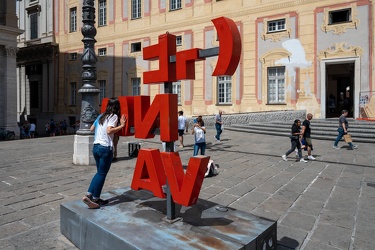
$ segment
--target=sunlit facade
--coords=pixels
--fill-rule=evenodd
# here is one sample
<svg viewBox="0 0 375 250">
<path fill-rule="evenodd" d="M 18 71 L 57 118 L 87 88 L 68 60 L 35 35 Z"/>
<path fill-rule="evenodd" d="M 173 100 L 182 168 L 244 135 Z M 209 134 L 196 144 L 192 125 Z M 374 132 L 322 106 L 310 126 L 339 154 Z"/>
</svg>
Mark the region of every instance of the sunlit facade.
<svg viewBox="0 0 375 250">
<path fill-rule="evenodd" d="M 176 35 L 177 51 L 195 48 L 206 49 L 220 46 L 220 43 L 212 19 L 222 16 L 232 19 L 236 24 L 242 38 L 242 55 L 236 72 L 231 76 L 212 77 L 212 73 L 217 61 L 217 57 L 210 57 L 195 63 L 195 80 L 184 80 L 174 83 L 173 91 L 179 95 L 179 107 L 187 116 L 212 115 L 221 110 L 226 114 L 283 110 L 305 110 L 314 114 L 315 118 L 336 117 L 341 109 L 346 108 L 354 118 L 375 116 L 374 112 L 375 104 L 373 64 L 374 58 L 374 2 L 366 0 L 357 1 L 335 0 L 303 0 L 293 1 L 281 0 L 99 0 L 95 1 L 97 31 L 95 49 L 98 58 L 97 67 L 97 88 L 101 90 L 99 98 L 126 95 L 155 95 L 164 92 L 164 84 L 143 85 L 143 72 L 158 69 L 158 63 L 143 60 L 142 48 L 158 43 L 158 36 L 167 32 Z M 54 0 L 53 4 L 54 36 L 59 49 L 58 64 L 54 93 L 54 114 L 62 117 L 79 119 L 80 105 L 80 94 L 75 93 L 81 86 L 81 63 L 80 58 L 83 50 L 82 35 L 80 31 L 82 24 L 82 0 Z M 335 104 L 333 109 L 328 108 L 328 103 Z"/>
</svg>

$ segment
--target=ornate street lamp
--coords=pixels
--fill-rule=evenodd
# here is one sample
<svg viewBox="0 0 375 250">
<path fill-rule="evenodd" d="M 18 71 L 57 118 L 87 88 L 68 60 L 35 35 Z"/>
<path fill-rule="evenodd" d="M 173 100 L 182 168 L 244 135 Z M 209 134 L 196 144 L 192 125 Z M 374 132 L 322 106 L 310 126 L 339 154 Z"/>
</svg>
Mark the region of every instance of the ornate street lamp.
<svg viewBox="0 0 375 250">
<path fill-rule="evenodd" d="M 80 127 L 75 137 L 74 148 L 73 163 L 77 165 L 90 165 L 96 163 L 91 153 L 92 145 L 94 136 L 90 129 L 91 126 L 99 114 L 98 107 L 98 99 L 97 97 L 100 92 L 100 90 L 94 86 L 97 78 L 95 65 L 97 61 L 97 58 L 95 54 L 94 44 L 96 43 L 95 36 L 97 32 L 95 26 L 95 15 L 94 0 L 83 0 L 82 14 L 83 20 L 83 25 L 81 32 L 84 37 L 82 41 L 84 44 L 84 51 L 81 59 L 82 63 L 82 76 L 83 86 L 78 92 L 82 94 L 82 98 L 80 120 Z"/>
</svg>

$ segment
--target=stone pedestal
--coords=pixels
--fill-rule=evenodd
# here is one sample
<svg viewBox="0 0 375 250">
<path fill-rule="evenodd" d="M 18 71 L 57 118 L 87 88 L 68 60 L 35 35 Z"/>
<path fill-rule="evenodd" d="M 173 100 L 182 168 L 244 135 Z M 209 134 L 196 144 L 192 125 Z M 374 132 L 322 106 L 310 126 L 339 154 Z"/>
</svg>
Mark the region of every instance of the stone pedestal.
<svg viewBox="0 0 375 250">
<path fill-rule="evenodd" d="M 95 160 L 92 153 L 94 139 L 94 135 L 75 135 L 74 140 L 74 146 L 73 163 L 76 165 L 95 165 Z"/>
<path fill-rule="evenodd" d="M 200 199 L 193 207 L 183 207 L 176 204 L 176 220 L 172 223 L 166 219 L 166 200 L 154 197 L 150 192 L 144 190 L 134 191 L 129 188 L 124 188 L 100 195 L 105 199 L 109 199 L 109 204 L 98 209 L 89 209 L 81 200 L 60 204 L 60 223 L 61 233 L 80 249 L 184 249 L 188 250 L 195 249 L 249 249 L 256 250 L 277 249 L 277 222 L 258 217 L 235 209 L 223 207 L 218 204 Z"/>
</svg>

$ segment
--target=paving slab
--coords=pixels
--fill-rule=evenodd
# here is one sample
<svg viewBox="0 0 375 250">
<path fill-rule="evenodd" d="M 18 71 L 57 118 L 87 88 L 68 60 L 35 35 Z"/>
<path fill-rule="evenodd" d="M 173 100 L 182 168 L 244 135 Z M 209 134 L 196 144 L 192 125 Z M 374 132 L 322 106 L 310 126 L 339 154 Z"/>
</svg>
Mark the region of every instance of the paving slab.
<svg viewBox="0 0 375 250">
<path fill-rule="evenodd" d="M 372 237 L 374 231 L 375 205 L 375 143 L 358 143 L 358 150 L 347 150 L 341 141 L 339 150 L 332 149 L 332 142 L 314 139 L 313 154 L 317 160 L 302 164 L 291 160 L 285 163 L 280 157 L 290 148 L 290 141 L 287 137 L 263 135 L 258 134 L 225 130 L 222 135 L 223 142 L 219 143 L 214 142 L 213 137 L 215 130 L 208 127 L 207 132 L 208 147 L 206 152 L 219 166 L 219 175 L 204 180 L 199 199 L 211 201 L 222 201 L 229 207 L 278 222 L 278 249 L 348 249 L 370 249 L 368 240 Z M 72 202 L 80 199 L 86 191 L 95 171 L 95 166 L 76 166 L 72 164 L 73 157 L 74 135 L 0 142 L 0 249 L 78 249 L 61 234 L 59 212 L 61 203 Z M 102 192 L 109 192 L 130 185 L 137 158 L 129 158 L 126 142 L 135 140 L 131 138 L 120 138 L 119 149 L 119 160 L 113 163 Z M 301 214 L 299 220 L 309 222 L 312 216 L 316 221 L 310 231 L 299 230 L 304 234 L 290 231 L 285 218 L 292 218 L 289 223 L 296 223 L 298 219 L 290 214 Z M 193 135 L 184 135 L 185 149 L 177 149 L 185 166 L 193 152 L 194 139 Z M 159 136 L 152 139 L 140 141 L 143 148 L 162 148 Z M 344 219 L 346 215 L 352 215 L 353 221 Z M 263 187 L 267 192 L 258 192 Z M 284 244 L 286 238 L 290 245 Z"/>
</svg>

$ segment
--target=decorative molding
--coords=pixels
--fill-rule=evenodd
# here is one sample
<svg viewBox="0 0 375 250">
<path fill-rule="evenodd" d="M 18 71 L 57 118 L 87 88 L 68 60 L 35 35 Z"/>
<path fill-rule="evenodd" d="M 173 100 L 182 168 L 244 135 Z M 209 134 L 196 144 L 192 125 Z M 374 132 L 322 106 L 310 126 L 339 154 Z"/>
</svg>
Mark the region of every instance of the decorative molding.
<svg viewBox="0 0 375 250">
<path fill-rule="evenodd" d="M 278 10 L 286 8 L 294 8 L 295 6 L 299 6 L 305 4 L 314 3 L 312 4 L 316 3 L 316 0 L 296 0 L 292 1 L 287 1 L 289 2 L 283 1 L 279 1 L 279 3 L 273 3 L 269 5 L 260 7 L 256 8 L 258 7 L 251 8 L 247 10 L 243 10 L 231 13 L 226 14 L 226 17 L 231 18 L 236 18 L 239 16 L 244 16 L 248 15 L 261 13 L 265 12 L 269 12 L 274 10 Z"/>
<path fill-rule="evenodd" d="M 321 30 L 326 33 L 332 31 L 333 31 L 334 34 L 339 35 L 345 33 L 347 29 L 357 29 L 361 21 L 357 18 L 358 14 L 357 7 L 355 3 L 352 3 L 350 9 L 351 7 L 351 20 L 352 21 L 343 23 L 335 24 L 329 24 L 329 13 L 336 10 L 344 9 L 343 7 L 331 9 L 332 8 L 325 8 L 324 10 L 323 23 L 321 26 Z"/>
<path fill-rule="evenodd" d="M 17 47 L 10 46 L 6 46 L 5 49 L 5 55 L 8 57 L 12 57 L 16 58 L 17 53 L 18 49 Z"/>
<path fill-rule="evenodd" d="M 292 54 L 288 51 L 284 49 L 276 49 L 267 52 L 260 57 L 259 56 L 259 61 L 262 65 L 262 68 L 265 68 L 273 66 L 279 66 L 275 64 L 276 61 L 281 59 L 282 58 L 290 57 Z"/>
<path fill-rule="evenodd" d="M 273 19 L 264 18 L 263 23 L 263 28 L 261 36 L 261 38 L 265 41 L 270 39 L 273 42 L 280 41 L 282 37 L 290 38 L 290 33 L 291 35 L 292 30 L 290 26 L 290 15 L 285 15 L 285 25 L 286 29 L 283 31 L 272 32 L 268 33 L 268 22 L 271 21 L 275 20 L 279 20 L 281 18 Z"/>
<path fill-rule="evenodd" d="M 359 46 L 349 45 L 345 42 L 341 42 L 343 43 L 335 43 L 330 47 L 320 52 L 318 56 L 318 60 L 320 61 L 323 59 L 329 58 L 344 57 L 351 57 L 355 56 L 358 57 L 362 56 L 363 52 L 363 49 Z"/>
<path fill-rule="evenodd" d="M 131 46 L 128 47 L 130 47 L 129 50 L 128 57 L 133 58 L 139 58 L 139 57 L 143 58 L 143 54 L 142 51 L 143 50 L 135 52 L 131 52 Z"/>
</svg>

